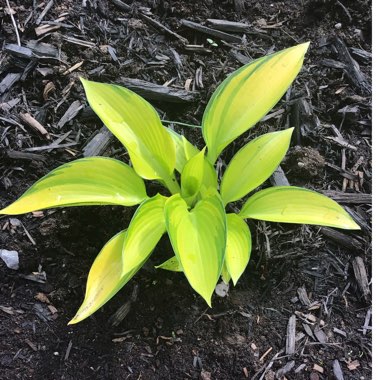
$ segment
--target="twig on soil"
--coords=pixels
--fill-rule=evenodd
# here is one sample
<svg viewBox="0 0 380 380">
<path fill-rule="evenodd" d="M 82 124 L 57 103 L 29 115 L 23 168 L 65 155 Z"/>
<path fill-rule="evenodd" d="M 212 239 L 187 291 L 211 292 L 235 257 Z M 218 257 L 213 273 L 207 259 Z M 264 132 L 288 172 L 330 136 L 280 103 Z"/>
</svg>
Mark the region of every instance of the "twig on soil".
<svg viewBox="0 0 380 380">
<path fill-rule="evenodd" d="M 140 17 L 141 17 L 152 25 L 163 31 L 168 34 L 176 38 L 182 43 L 185 45 L 189 43 L 189 41 L 184 37 L 183 37 L 170 29 L 156 20 L 155 20 L 140 12 Z"/>
<path fill-rule="evenodd" d="M 250 25 L 245 23 L 226 20 L 218 19 L 207 19 L 207 22 L 215 29 L 217 29 L 221 31 L 230 32 L 240 32 L 244 33 L 250 30 Z"/>
<path fill-rule="evenodd" d="M 209 308 L 207 307 L 204 311 L 194 322 L 195 325 L 206 313 Z"/>
<path fill-rule="evenodd" d="M 349 23 L 353 22 L 352 21 L 352 17 L 350 13 L 346 7 L 338 0 L 336 2 L 338 6 L 340 6 L 342 9 L 347 18 Z"/>
<path fill-rule="evenodd" d="M 51 138 L 47 130 L 34 118 L 28 113 L 20 113 L 19 115 L 22 121 L 31 127 L 36 131 L 38 132 L 44 137 L 49 140 Z"/>
<path fill-rule="evenodd" d="M 7 5 L 10 17 L 11 17 L 12 23 L 14 27 L 17 41 L 17 43 L 20 47 L 21 45 L 20 38 L 17 25 L 15 19 L 13 15 L 13 11 L 11 7 L 10 6 L 9 0 L 6 0 Z"/>
<path fill-rule="evenodd" d="M 368 310 L 366 315 L 364 324 L 362 328 L 363 335 L 366 335 L 367 331 L 368 330 L 372 328 L 369 325 L 369 321 L 370 323 L 372 312 L 372 308 L 368 309 Z"/>
<path fill-rule="evenodd" d="M 72 142 L 60 145 L 53 142 L 52 144 L 38 147 L 33 147 L 24 149 L 24 151 L 28 152 L 32 152 L 53 149 L 65 148 L 73 146 L 79 144 L 76 142 Z"/>
<path fill-rule="evenodd" d="M 43 19 L 52 7 L 54 3 L 54 0 L 50 0 L 49 2 L 41 13 L 37 20 L 35 21 L 36 25 L 39 25 Z"/>
<path fill-rule="evenodd" d="M 45 161 L 46 159 L 45 157 L 39 154 L 35 154 L 31 153 L 17 151 L 11 150 L 7 150 L 9 151 L 6 151 L 7 156 L 11 159 L 29 160 L 32 161 Z"/>
<path fill-rule="evenodd" d="M 261 373 L 263 371 L 264 371 L 261 376 L 259 380 L 265 379 L 264 378 L 266 374 L 271 368 L 273 365 L 275 360 L 277 360 L 280 355 L 284 353 L 285 349 L 281 349 L 278 353 L 273 356 L 268 365 L 263 365 L 254 375 L 251 379 L 251 380 L 255 380 Z M 273 349 L 271 347 L 269 352 Z M 267 353 L 266 354 L 267 356 Z M 261 358 L 260 359 L 261 361 Z"/>
<path fill-rule="evenodd" d="M 236 36 L 210 28 L 194 22 L 187 20 L 182 19 L 181 24 L 191 29 L 195 30 L 199 32 L 204 33 L 228 42 L 237 43 L 241 43 L 242 41 L 241 37 Z"/>
<path fill-rule="evenodd" d="M 70 340 L 67 347 L 64 359 L 64 361 L 67 361 L 69 357 L 71 350 L 73 343 L 72 345 L 72 340 Z"/>
<path fill-rule="evenodd" d="M 195 101 L 198 97 L 200 93 L 193 91 L 188 91 L 180 89 L 176 89 L 169 87 L 133 78 L 129 78 L 121 77 L 118 82 L 123 85 L 139 94 L 141 96 L 149 100 L 156 100 L 166 102 L 178 103 L 191 102 Z"/>
<path fill-rule="evenodd" d="M 111 0 L 112 3 L 116 6 L 125 11 L 127 11 L 131 10 L 131 7 L 123 2 L 124 1 L 118 0 Z"/>
<path fill-rule="evenodd" d="M 130 311 L 131 309 L 132 303 L 134 303 L 137 299 L 138 293 L 138 289 L 139 289 L 137 284 L 135 284 L 130 299 L 120 307 L 117 310 L 109 319 L 108 322 L 112 327 L 115 327 L 119 325 L 125 318 Z"/>
<path fill-rule="evenodd" d="M 273 347 L 270 347 L 259 359 L 260 362 L 262 362 L 265 358 L 273 349 Z"/>
<path fill-rule="evenodd" d="M 361 70 L 357 62 L 351 56 L 345 43 L 339 37 L 335 37 L 333 43 L 339 54 L 342 62 L 343 61 L 345 65 L 344 70 L 347 74 L 355 86 L 360 90 L 362 94 L 367 95 L 371 93 L 371 87 L 368 82 L 365 76 Z"/>
</svg>

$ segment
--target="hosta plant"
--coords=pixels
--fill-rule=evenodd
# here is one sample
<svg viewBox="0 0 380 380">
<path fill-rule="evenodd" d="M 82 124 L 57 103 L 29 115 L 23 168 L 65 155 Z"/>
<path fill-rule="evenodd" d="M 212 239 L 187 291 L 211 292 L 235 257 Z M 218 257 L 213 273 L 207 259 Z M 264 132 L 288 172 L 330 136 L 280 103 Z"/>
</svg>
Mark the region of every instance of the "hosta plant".
<svg viewBox="0 0 380 380">
<path fill-rule="evenodd" d="M 226 146 L 258 122 L 279 100 L 295 78 L 301 68 L 308 43 L 304 43 L 258 59 L 234 72 L 218 87 L 207 105 L 202 122 L 202 132 L 206 145 L 200 150 L 183 136 L 163 126 L 156 111 L 148 102 L 128 89 L 119 86 L 94 82 L 82 79 L 88 101 L 98 116 L 127 149 L 132 166 L 112 158 L 96 157 L 79 159 L 58 167 L 37 182 L 16 201 L 0 212 L 13 215 L 54 207 L 96 205 L 115 205 L 130 206 L 139 205 L 128 227 L 109 240 L 96 258 L 89 272 L 84 301 L 71 323 L 82 321 L 97 310 L 134 276 L 147 260 L 163 235 L 167 232 L 175 255 L 158 267 L 183 272 L 192 287 L 210 305 L 213 292 L 220 277 L 235 284 L 246 268 L 251 252 L 251 233 L 245 220 L 249 218 L 274 222 L 313 224 L 349 229 L 359 228 L 343 208 L 334 201 L 316 192 L 298 187 L 286 186 L 273 187 L 258 191 L 246 199 L 238 213 L 231 212 L 230 203 L 240 200 L 251 193 L 266 181 L 281 162 L 290 144 L 292 128 L 262 135 L 241 148 L 231 160 L 219 181 L 214 165 Z M 168 190 L 151 197 L 147 195 L 144 180 L 157 180 Z"/>
</svg>

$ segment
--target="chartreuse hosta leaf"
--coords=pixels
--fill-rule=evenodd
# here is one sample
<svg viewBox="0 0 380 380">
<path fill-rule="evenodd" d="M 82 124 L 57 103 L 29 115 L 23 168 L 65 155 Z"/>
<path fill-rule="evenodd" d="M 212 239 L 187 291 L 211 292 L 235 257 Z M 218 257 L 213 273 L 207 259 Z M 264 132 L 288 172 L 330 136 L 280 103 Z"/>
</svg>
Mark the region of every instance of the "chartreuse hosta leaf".
<svg viewBox="0 0 380 380">
<path fill-rule="evenodd" d="M 345 229 L 361 229 L 350 216 L 338 203 L 323 195 L 307 189 L 289 186 L 278 186 L 269 188 L 258 192 L 249 198 L 243 207 L 239 215 L 243 218 L 250 218 L 274 222 L 295 223 L 320 225 L 340 228 Z"/>
<path fill-rule="evenodd" d="M 167 128 L 167 130 L 171 136 L 173 141 L 175 145 L 176 154 L 176 158 L 175 169 L 180 173 L 182 173 L 184 167 L 187 161 L 200 151 L 194 146 L 183 136 L 171 129 Z"/>
<path fill-rule="evenodd" d="M 176 164 L 175 168 L 180 174 L 183 171 L 185 164 L 200 151 L 193 145 L 183 136 L 170 129 L 167 129 L 171 135 L 176 147 Z M 218 184 L 217 174 L 214 168 L 206 156 L 204 160 L 204 165 L 203 184 L 207 188 L 211 187 L 213 188 L 217 188 Z"/>
<path fill-rule="evenodd" d="M 74 317 L 68 324 L 74 324 L 83 320 L 92 314 L 102 306 L 120 290 L 133 276 L 139 268 L 135 268 L 129 273 L 122 276 L 122 257 L 123 245 L 127 232 L 125 229 L 108 241 L 96 258 L 90 270 L 87 281 L 85 298 L 81 306 Z"/>
<path fill-rule="evenodd" d="M 98 157 L 91 157 L 73 161 L 56 168 L 29 188 L 18 200 L 4 209 L 0 210 L 0 214 L 9 214 L 14 215 L 48 208 L 66 206 L 99 205 L 119 205 L 130 206 L 138 204 L 147 198 L 144 182 L 131 167 L 115 159 Z"/>
<path fill-rule="evenodd" d="M 153 198 L 147 200 L 137 209 L 128 229 L 121 232 L 112 238 L 104 247 L 95 260 L 90 270 L 87 282 L 85 298 L 75 317 L 70 322 L 70 324 L 78 323 L 92 314 L 108 301 L 112 297 L 128 282 L 147 260 L 165 231 L 165 223 L 163 209 L 166 198 L 160 195 L 158 195 Z"/>
<path fill-rule="evenodd" d="M 134 216 L 129 226 L 125 240 L 123 250 L 123 274 L 127 273 L 135 267 L 139 265 L 154 248 L 166 230 L 164 214 L 164 206 L 167 198 L 158 194 L 153 198 L 149 199 L 142 203 L 136 211 Z"/>
<path fill-rule="evenodd" d="M 248 226 L 244 220 L 239 216 L 235 214 L 227 214 L 227 240 L 225 262 L 226 268 L 235 285 L 247 266 L 250 257 L 251 249 L 251 234 Z"/>
<path fill-rule="evenodd" d="M 288 150 L 293 129 L 292 127 L 283 131 L 264 134 L 253 140 L 238 151 L 229 164 L 226 170 L 221 183 L 221 195 L 225 204 L 240 199 L 259 186 L 270 177 L 282 160 Z"/>
<path fill-rule="evenodd" d="M 201 187 L 203 181 L 204 167 L 205 167 L 204 158 L 205 148 L 189 160 L 185 165 L 181 177 L 181 194 L 183 198 L 187 200 L 190 205 L 191 203 L 198 193 Z"/>
<path fill-rule="evenodd" d="M 172 257 L 161 264 L 157 266 L 155 266 L 155 268 L 160 269 L 164 269 L 170 271 L 177 272 L 181 272 L 183 271 L 181 266 L 176 256 L 174 256 Z"/>
<path fill-rule="evenodd" d="M 213 192 L 207 197 L 199 201 L 193 209 L 189 211 L 186 202 L 177 194 L 168 199 L 165 206 L 165 217 L 167 230 L 174 250 L 177 258 L 192 288 L 203 297 L 210 306 L 211 304 L 211 297 L 221 273 L 225 253 L 226 243 L 226 217 L 222 201 L 217 193 Z"/>
<path fill-rule="evenodd" d="M 217 89 L 212 96 L 205 110 L 202 123 L 202 132 L 208 148 L 208 157 L 213 164 L 221 152 L 227 145 L 258 122 L 279 100 L 289 87 L 301 68 L 309 43 L 304 43 L 258 59 L 244 66 L 230 75 Z"/>
<path fill-rule="evenodd" d="M 235 214 L 226 214 L 227 228 L 227 235 L 225 259 L 222 270 L 221 275 L 224 282 L 228 283 L 231 277 L 235 285 L 247 266 L 250 257 L 251 249 L 251 234 L 248 226 L 244 220 L 239 216 Z M 176 256 L 174 256 L 155 268 L 178 272 L 183 271 L 181 266 Z"/>
<path fill-rule="evenodd" d="M 121 86 L 99 83 L 81 79 L 84 87 L 89 104 L 98 116 L 111 131 L 122 143 L 127 149 L 136 172 L 142 177 L 146 179 L 159 179 L 168 182 L 172 176 L 175 165 L 175 147 L 172 139 L 168 132 L 162 124 L 157 113 L 153 107 L 141 97 L 133 92 Z"/>
</svg>

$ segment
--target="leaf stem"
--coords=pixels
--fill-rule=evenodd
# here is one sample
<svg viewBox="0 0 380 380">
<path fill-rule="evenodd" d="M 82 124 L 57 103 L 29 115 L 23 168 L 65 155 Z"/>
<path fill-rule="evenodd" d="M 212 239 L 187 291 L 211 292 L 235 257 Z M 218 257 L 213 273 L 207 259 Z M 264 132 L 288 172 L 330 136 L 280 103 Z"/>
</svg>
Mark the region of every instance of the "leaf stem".
<svg viewBox="0 0 380 380">
<path fill-rule="evenodd" d="M 165 179 L 163 179 L 163 181 L 168 190 L 173 194 L 180 193 L 181 190 L 177 180 L 176 179 L 173 174 L 173 176 L 172 177 Z"/>
<path fill-rule="evenodd" d="M 201 128 L 201 126 L 189 124 L 181 122 L 165 120 L 161 120 L 162 123 L 171 124 L 175 124 L 189 127 L 194 128 Z"/>
</svg>

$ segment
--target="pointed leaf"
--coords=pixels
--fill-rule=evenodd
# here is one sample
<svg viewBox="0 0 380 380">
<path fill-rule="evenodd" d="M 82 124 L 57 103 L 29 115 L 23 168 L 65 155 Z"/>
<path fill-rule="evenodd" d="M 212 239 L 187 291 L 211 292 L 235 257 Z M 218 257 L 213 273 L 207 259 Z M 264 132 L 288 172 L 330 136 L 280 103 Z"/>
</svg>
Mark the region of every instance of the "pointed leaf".
<svg viewBox="0 0 380 380">
<path fill-rule="evenodd" d="M 133 92 L 123 87 L 114 85 L 99 83 L 81 79 L 90 105 L 95 112 L 103 122 L 122 143 L 127 149 L 136 172 L 142 177 L 148 179 L 159 179 L 168 180 L 171 176 L 173 172 L 175 164 L 175 147 L 171 137 L 167 131 L 162 125 L 158 115 L 154 108 L 146 101 L 141 97 Z"/>
<path fill-rule="evenodd" d="M 123 274 L 126 274 L 136 267 L 149 256 L 152 251 L 155 247 L 166 230 L 164 214 L 164 206 L 167 198 L 158 194 L 154 197 L 149 199 L 142 203 L 136 211 L 130 223 L 124 243 L 123 252 Z"/>
<path fill-rule="evenodd" d="M 222 279 L 225 284 L 228 284 L 231 279 L 231 277 L 228 271 L 226 264 L 226 262 L 224 262 L 222 269 L 221 275 Z"/>
<path fill-rule="evenodd" d="M 288 150 L 292 133 L 294 128 L 290 128 L 283 131 L 264 134 L 255 139 L 240 149 L 232 159 L 227 168 L 223 177 L 221 185 L 221 195 L 225 204 L 240 199 L 259 186 L 270 177 L 282 160 Z"/>
<path fill-rule="evenodd" d="M 177 257 L 190 284 L 206 301 L 211 306 L 211 297 L 221 273 L 225 253 L 226 241 L 226 218 L 223 205 L 219 195 L 215 191 L 214 194 L 198 202 L 192 210 L 188 211 L 186 202 L 177 194 L 173 196 L 166 202 L 165 211 L 166 225 L 173 248 Z"/>
<path fill-rule="evenodd" d="M 191 198 L 196 196 L 201 186 L 203 181 L 204 167 L 205 167 L 204 158 L 205 148 L 189 160 L 185 165 L 181 177 L 181 193 L 183 198 Z"/>
<path fill-rule="evenodd" d="M 175 144 L 176 148 L 176 164 L 175 169 L 180 173 L 182 173 L 184 167 L 187 162 L 194 156 L 199 153 L 199 150 L 193 145 L 183 136 L 170 129 L 167 129 L 170 133 Z M 217 174 L 213 165 L 209 161 L 205 156 L 204 165 L 203 183 L 207 188 L 212 187 L 217 189 L 218 181 Z"/>
<path fill-rule="evenodd" d="M 251 242 L 252 240 L 249 228 L 245 221 L 239 216 L 235 214 L 227 214 L 227 241 L 225 261 L 226 267 L 235 285 L 240 277 L 243 273 L 249 261 L 252 247 L 251 246 Z"/>
<path fill-rule="evenodd" d="M 239 215 L 243 218 L 251 218 L 275 222 L 310 224 L 320 225 L 340 228 L 345 229 L 361 229 L 350 216 L 338 203 L 323 195 L 307 189 L 289 186 L 278 186 L 269 188 L 258 192 L 248 199 L 244 205 Z"/>
<path fill-rule="evenodd" d="M 138 204 L 147 198 L 144 182 L 131 167 L 115 159 L 99 157 L 91 157 L 76 160 L 56 168 L 29 188 L 18 200 L 4 209 L 0 210 L 0 214 L 19 214 L 54 207 L 92 205 L 104 205 L 108 204 L 130 206 Z"/>
<path fill-rule="evenodd" d="M 280 99 L 295 78 L 302 66 L 304 55 L 310 43 L 304 43 L 258 59 L 244 66 L 230 75 L 215 91 L 206 108 L 202 123 L 202 132 L 208 148 L 208 157 L 213 164 L 221 152 L 227 145 L 258 122 Z"/>
<path fill-rule="evenodd" d="M 183 168 L 187 161 L 200 151 L 193 145 L 182 135 L 169 128 L 166 128 L 169 133 L 170 134 L 175 145 L 176 153 L 176 162 L 175 167 L 178 172 L 182 173 Z"/>
<path fill-rule="evenodd" d="M 173 256 L 173 257 L 167 260 L 161 264 L 157 266 L 154 267 L 157 269 L 162 269 L 170 271 L 178 272 L 182 272 L 183 271 L 179 262 L 176 256 Z"/>
<path fill-rule="evenodd" d="M 96 258 L 90 270 L 87 281 L 85 299 L 74 317 L 68 324 L 74 324 L 83 320 L 95 312 L 117 293 L 133 276 L 141 268 L 145 261 L 123 276 L 122 273 L 122 251 L 124 240 L 127 234 L 127 230 L 124 230 L 108 241 Z"/>
</svg>

